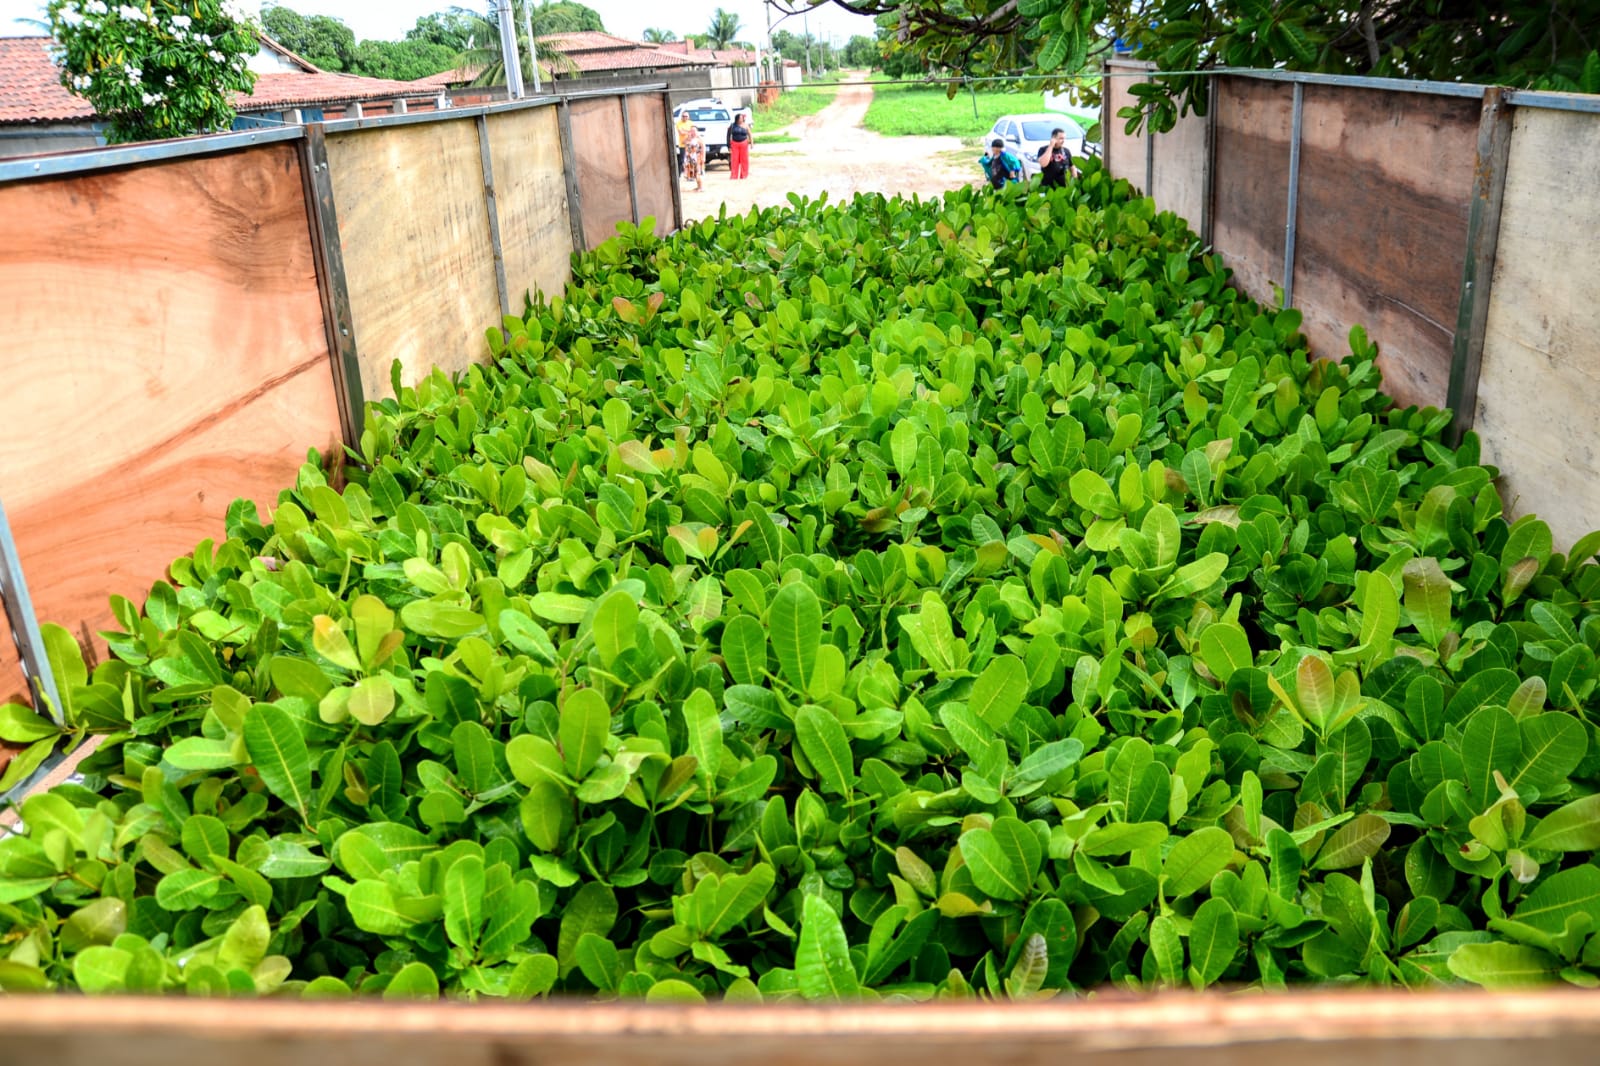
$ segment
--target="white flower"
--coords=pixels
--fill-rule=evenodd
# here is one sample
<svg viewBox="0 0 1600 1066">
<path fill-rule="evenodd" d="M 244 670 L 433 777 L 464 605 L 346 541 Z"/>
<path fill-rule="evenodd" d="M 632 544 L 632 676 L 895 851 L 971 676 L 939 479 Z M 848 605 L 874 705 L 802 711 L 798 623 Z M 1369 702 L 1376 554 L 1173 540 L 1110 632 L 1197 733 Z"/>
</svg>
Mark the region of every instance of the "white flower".
<svg viewBox="0 0 1600 1066">
<path fill-rule="evenodd" d="M 118 7 L 117 12 L 120 17 L 129 21 L 140 22 L 145 21 L 147 17 L 143 9 L 129 5 L 123 4 Z"/>
<path fill-rule="evenodd" d="M 109 10 L 106 4 L 101 0 L 91 0 L 85 5 L 84 10 L 93 15 L 103 15 L 107 14 Z"/>
<path fill-rule="evenodd" d="M 142 71 L 137 68 L 127 66 L 126 70 L 128 74 L 130 82 L 135 85 L 140 84 L 142 76 Z"/>
<path fill-rule="evenodd" d="M 211 59 L 213 62 L 222 63 L 225 57 L 218 51 L 214 50 L 207 51 L 207 57 Z"/>
<path fill-rule="evenodd" d="M 175 78 L 170 74 L 165 77 L 165 83 L 167 87 L 175 87 Z"/>
<path fill-rule="evenodd" d="M 191 25 L 192 19 L 186 15 L 176 15 L 171 20 L 172 24 L 177 27 L 186 29 Z"/>
<path fill-rule="evenodd" d="M 71 27 L 75 27 L 83 23 L 83 16 L 74 9 L 64 9 L 59 16 L 61 22 L 65 25 Z"/>
</svg>

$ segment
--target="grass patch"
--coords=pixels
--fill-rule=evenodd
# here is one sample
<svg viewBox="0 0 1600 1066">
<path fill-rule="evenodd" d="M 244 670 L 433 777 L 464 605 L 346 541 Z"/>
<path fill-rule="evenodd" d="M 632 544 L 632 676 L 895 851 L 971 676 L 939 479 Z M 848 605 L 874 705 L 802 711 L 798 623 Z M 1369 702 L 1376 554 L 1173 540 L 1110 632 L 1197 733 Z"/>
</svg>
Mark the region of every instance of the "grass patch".
<svg viewBox="0 0 1600 1066">
<path fill-rule="evenodd" d="M 956 136 L 976 146 L 1002 115 L 1045 111 L 1043 93 L 976 93 L 976 118 L 973 95 L 964 91 L 949 100 L 943 88 L 915 86 L 877 86 L 863 122 L 864 128 L 889 136 L 920 135 Z"/>
<path fill-rule="evenodd" d="M 837 71 L 810 80 L 802 87 L 783 92 L 771 105 L 758 106 L 755 113 L 755 124 L 757 129 L 776 129 L 786 126 L 800 118 L 815 114 L 833 101 L 837 93 L 837 83 L 840 79 Z"/>
<path fill-rule="evenodd" d="M 796 143 L 800 141 L 800 138 L 787 133 L 782 133 L 778 134 L 766 135 L 759 136 L 754 143 L 762 146 L 775 144 Z"/>
</svg>

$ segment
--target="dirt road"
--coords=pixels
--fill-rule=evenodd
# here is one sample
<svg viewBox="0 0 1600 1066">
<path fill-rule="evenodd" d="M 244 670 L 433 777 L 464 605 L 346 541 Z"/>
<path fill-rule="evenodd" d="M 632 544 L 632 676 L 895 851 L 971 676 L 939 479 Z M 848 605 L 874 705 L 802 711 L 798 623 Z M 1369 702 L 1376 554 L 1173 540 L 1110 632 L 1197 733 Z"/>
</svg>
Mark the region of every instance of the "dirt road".
<svg viewBox="0 0 1600 1066">
<path fill-rule="evenodd" d="M 966 152 L 959 137 L 886 137 L 860 127 L 873 94 L 872 86 L 848 85 L 839 89 L 833 102 L 814 115 L 796 121 L 785 130 L 797 141 L 763 145 L 762 136 L 786 131 L 756 129 L 748 179 L 732 181 L 725 161 L 714 163 L 704 177 L 704 190 L 696 192 L 692 183 L 681 186 L 685 221 L 715 215 L 724 203 L 730 213 L 786 203 L 790 191 L 814 198 L 826 190 L 833 201 L 862 192 L 932 195 L 973 181 L 980 176 L 974 161 L 977 151 Z"/>
</svg>

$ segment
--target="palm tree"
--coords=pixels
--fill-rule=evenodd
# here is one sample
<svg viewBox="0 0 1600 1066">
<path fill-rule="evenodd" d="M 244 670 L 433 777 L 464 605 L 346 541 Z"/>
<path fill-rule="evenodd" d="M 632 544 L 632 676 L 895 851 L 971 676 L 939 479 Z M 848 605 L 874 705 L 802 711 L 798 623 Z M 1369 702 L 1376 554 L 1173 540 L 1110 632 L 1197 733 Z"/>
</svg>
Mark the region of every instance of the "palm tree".
<svg viewBox="0 0 1600 1066">
<path fill-rule="evenodd" d="M 737 15 L 719 7 L 714 13 L 705 35 L 707 47 L 718 50 L 728 48 L 737 38 L 741 25 L 740 20 Z"/>
<path fill-rule="evenodd" d="M 678 40 L 675 31 L 652 27 L 644 30 L 642 36 L 644 42 L 654 44 L 668 43 Z"/>
<path fill-rule="evenodd" d="M 500 85 L 506 80 L 497 21 L 482 12 L 453 6 L 450 11 L 468 24 L 467 47 L 456 57 L 458 68 L 481 71 L 473 80 L 474 85 Z M 533 6 L 530 13 L 533 35 L 536 40 L 547 35 L 575 32 L 581 29 L 571 9 L 545 0 Z M 533 0 L 501 0 L 513 5 L 519 57 L 525 79 L 531 83 L 533 51 L 524 32 L 524 5 Z M 539 43 L 537 59 L 546 76 L 574 72 L 577 68 L 568 57 L 547 43 Z"/>
</svg>

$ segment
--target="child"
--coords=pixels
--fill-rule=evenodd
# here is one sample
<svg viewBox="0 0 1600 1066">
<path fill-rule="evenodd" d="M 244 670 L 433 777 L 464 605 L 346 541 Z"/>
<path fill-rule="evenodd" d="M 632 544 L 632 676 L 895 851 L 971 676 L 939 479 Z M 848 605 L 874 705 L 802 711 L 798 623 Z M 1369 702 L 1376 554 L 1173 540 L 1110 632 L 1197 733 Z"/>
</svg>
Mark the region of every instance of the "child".
<svg viewBox="0 0 1600 1066">
<path fill-rule="evenodd" d="M 1019 158 L 1005 149 L 1003 140 L 997 138 L 991 142 L 989 152 L 979 158 L 979 162 L 990 184 L 997 190 L 1002 189 L 1007 183 L 1020 183 L 1022 179 L 1022 165 Z"/>
<path fill-rule="evenodd" d="M 684 178 L 695 182 L 695 191 L 703 191 L 704 144 L 697 129 L 691 126 L 689 135 L 684 146 L 685 161 Z"/>
</svg>

